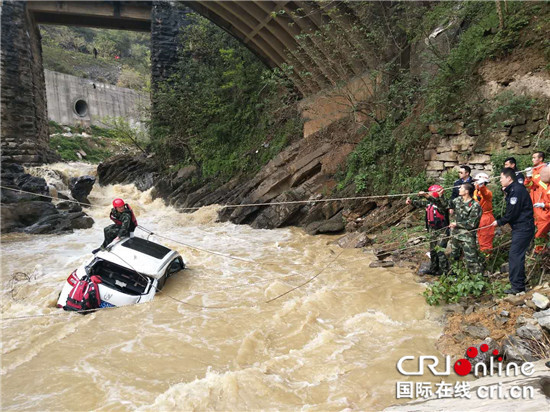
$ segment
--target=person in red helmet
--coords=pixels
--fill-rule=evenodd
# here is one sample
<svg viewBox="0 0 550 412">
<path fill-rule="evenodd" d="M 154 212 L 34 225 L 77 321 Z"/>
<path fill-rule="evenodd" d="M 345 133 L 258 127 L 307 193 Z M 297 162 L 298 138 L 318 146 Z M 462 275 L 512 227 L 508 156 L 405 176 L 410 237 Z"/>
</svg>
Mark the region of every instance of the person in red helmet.
<svg viewBox="0 0 550 412">
<path fill-rule="evenodd" d="M 407 197 L 406 203 L 419 208 L 425 208 L 426 214 L 425 218 L 426 224 L 427 236 L 430 242 L 430 267 L 424 274 L 439 276 L 449 270 L 449 265 L 448 260 L 444 252 L 447 246 L 448 227 L 449 223 L 448 211 L 446 207 L 447 202 L 442 196 L 444 188 L 439 185 L 433 185 L 428 188 L 428 193 L 419 191 L 418 196 L 425 198 L 412 200 Z"/>
<path fill-rule="evenodd" d="M 100 250 L 104 249 L 113 241 L 123 237 L 128 237 L 134 231 L 137 226 L 137 220 L 130 206 L 121 199 L 118 198 L 113 200 L 113 207 L 110 214 L 110 218 L 114 223 L 104 228 L 104 241 L 100 248 L 93 250 L 92 253 L 96 253 Z"/>
</svg>

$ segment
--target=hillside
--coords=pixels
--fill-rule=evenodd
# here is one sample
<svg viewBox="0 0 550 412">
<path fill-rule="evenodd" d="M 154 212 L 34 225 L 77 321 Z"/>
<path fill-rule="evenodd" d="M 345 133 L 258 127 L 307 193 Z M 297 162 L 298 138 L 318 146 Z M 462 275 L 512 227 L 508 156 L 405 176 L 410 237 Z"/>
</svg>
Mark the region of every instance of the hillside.
<svg viewBox="0 0 550 412">
<path fill-rule="evenodd" d="M 148 89 L 150 82 L 150 34 L 144 33 L 104 29 L 97 29 L 82 27 L 41 25 L 40 29 L 42 37 L 43 63 L 45 69 L 56 71 L 80 77 L 92 79 L 96 81 L 139 90 Z"/>
</svg>

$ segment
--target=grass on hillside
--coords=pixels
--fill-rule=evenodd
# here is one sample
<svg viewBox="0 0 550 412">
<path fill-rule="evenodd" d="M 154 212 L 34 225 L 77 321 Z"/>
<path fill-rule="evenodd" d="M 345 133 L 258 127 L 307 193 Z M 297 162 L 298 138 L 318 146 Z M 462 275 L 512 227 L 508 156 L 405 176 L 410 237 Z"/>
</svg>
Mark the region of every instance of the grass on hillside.
<svg viewBox="0 0 550 412">
<path fill-rule="evenodd" d="M 46 69 L 63 73 L 83 78 L 89 78 L 92 71 L 99 74 L 93 79 L 98 81 L 115 84 L 118 78 L 118 75 L 121 69 L 121 62 L 111 61 L 101 57 L 95 58 L 91 55 L 62 49 L 44 45 L 43 48 L 43 64 Z"/>
<path fill-rule="evenodd" d="M 54 121 L 49 121 L 49 128 L 50 140 L 49 144 L 52 149 L 58 152 L 64 161 L 81 161 L 77 153 L 83 151 L 86 155 L 82 160 L 93 163 L 99 163 L 110 157 L 121 150 L 125 152 L 135 152 L 141 147 L 146 147 L 146 142 L 144 141 L 145 133 L 132 127 L 122 119 L 115 119 L 116 121 L 111 128 L 104 128 L 93 125 L 89 127 L 73 126 L 64 126 L 59 124 Z M 136 146 L 136 141 L 140 146 Z M 67 132 L 72 133 L 69 136 Z"/>
</svg>

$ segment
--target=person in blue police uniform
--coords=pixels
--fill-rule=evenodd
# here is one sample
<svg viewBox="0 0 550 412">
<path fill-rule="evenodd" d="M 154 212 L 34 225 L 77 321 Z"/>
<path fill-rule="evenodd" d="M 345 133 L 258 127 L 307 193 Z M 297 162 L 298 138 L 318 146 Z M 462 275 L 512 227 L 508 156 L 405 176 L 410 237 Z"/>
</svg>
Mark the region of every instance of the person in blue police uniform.
<svg viewBox="0 0 550 412">
<path fill-rule="evenodd" d="M 535 227 L 534 222 L 533 205 L 530 196 L 525 187 L 516 180 L 516 174 L 514 169 L 510 168 L 503 168 L 500 177 L 500 182 L 506 195 L 506 208 L 505 215 L 501 218 L 492 223 L 495 226 L 502 226 L 510 223 L 512 230 L 512 237 L 509 255 L 509 279 L 512 287 L 504 292 L 513 295 L 526 290 L 525 267 L 525 254 L 534 236 Z"/>
</svg>

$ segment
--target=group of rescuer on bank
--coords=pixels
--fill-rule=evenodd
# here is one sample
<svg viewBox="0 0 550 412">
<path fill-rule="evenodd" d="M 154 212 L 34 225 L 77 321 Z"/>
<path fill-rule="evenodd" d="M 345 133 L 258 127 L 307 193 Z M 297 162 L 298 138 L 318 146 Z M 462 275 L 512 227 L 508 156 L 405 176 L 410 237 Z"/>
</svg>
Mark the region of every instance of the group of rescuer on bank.
<svg viewBox="0 0 550 412">
<path fill-rule="evenodd" d="M 526 290 L 525 263 L 525 255 L 534 236 L 535 240 L 535 253 L 543 253 L 547 251 L 548 233 L 550 229 L 550 166 L 545 165 L 543 152 L 537 152 L 532 155 L 533 167 L 527 168 L 525 177 L 517 168 L 514 157 L 507 158 L 500 173 L 500 183 L 505 194 L 506 208 L 504 216 L 497 220 L 493 217 L 492 192 L 487 186 L 490 181 L 487 173 L 478 173 L 474 179 L 471 175 L 471 168 L 465 164 L 459 167 L 459 179 L 454 183 L 451 197 L 448 201 L 443 195 L 444 189 L 438 185 L 429 186 L 428 192 L 418 192 L 419 199 L 407 198 L 406 203 L 426 209 L 426 225 L 430 247 L 430 267 L 424 274 L 439 275 L 451 272 L 449 261 L 455 262 L 462 259 L 469 273 L 483 273 L 486 259 L 493 252 L 493 242 L 496 227 L 510 224 L 512 231 L 512 236 L 509 254 L 509 279 L 512 287 L 504 292 L 511 294 L 519 293 Z M 449 238 L 451 245 L 451 253 L 448 259 L 444 252 Z"/>
</svg>

